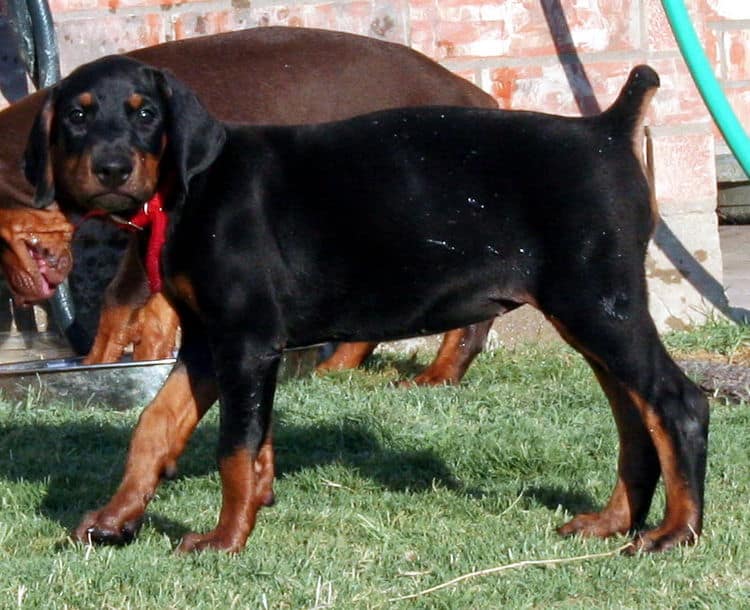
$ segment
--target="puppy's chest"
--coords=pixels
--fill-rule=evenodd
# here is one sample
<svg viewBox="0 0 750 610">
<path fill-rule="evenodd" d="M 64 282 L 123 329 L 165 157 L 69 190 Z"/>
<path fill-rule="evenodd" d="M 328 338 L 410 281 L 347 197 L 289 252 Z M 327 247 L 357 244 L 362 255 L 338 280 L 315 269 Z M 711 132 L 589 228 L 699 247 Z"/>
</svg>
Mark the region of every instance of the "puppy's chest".
<svg viewBox="0 0 750 610">
<path fill-rule="evenodd" d="M 161 256 L 161 264 L 164 290 L 169 298 L 186 304 L 190 309 L 197 313 L 199 309 L 197 294 L 201 289 L 201 278 L 205 273 L 205 269 L 201 269 L 197 263 L 206 247 L 197 240 L 202 239 L 201 235 L 195 231 L 195 222 L 187 222 L 183 210 L 179 208 L 169 214 L 168 228 Z"/>
<path fill-rule="evenodd" d="M 264 241 L 258 227 L 258 222 L 249 211 L 230 207 L 221 207 L 217 202 L 209 200 L 213 205 L 207 205 L 205 197 L 189 211 L 173 217 L 162 257 L 162 264 L 165 287 L 171 297 L 184 302 L 196 312 L 203 309 L 220 295 L 228 295 L 238 286 L 258 283 L 258 276 L 267 266 L 262 259 L 265 249 L 257 244 Z"/>
</svg>

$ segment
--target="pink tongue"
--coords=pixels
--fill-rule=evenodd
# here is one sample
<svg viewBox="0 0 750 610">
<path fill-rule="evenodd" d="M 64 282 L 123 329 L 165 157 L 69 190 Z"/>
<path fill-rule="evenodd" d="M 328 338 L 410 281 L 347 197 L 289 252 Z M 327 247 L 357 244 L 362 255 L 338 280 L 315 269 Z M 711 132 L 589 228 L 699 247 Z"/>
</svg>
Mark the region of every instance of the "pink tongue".
<svg viewBox="0 0 750 610">
<path fill-rule="evenodd" d="M 35 249 L 29 247 L 29 252 L 34 260 L 37 264 L 40 273 L 41 285 L 39 286 L 40 292 L 43 298 L 47 298 L 53 294 L 54 290 L 47 279 L 46 275 L 49 270 L 47 260 Z"/>
</svg>

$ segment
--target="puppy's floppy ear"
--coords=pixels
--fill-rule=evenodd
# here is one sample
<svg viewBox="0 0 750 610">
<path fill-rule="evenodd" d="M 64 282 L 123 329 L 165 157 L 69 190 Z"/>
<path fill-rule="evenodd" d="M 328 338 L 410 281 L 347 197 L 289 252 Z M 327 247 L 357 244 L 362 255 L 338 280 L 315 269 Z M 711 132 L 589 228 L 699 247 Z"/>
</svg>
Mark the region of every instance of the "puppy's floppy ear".
<svg viewBox="0 0 750 610">
<path fill-rule="evenodd" d="M 41 108 L 35 119 L 28 139 L 24 157 L 24 170 L 27 180 L 36 187 L 33 203 L 34 208 L 43 208 L 49 206 L 55 199 L 54 174 L 52 165 L 51 144 L 52 130 L 54 118 L 54 108 L 57 95 L 57 87 L 49 90 Z"/>
<path fill-rule="evenodd" d="M 178 184 L 186 194 L 191 178 L 208 168 L 220 153 L 226 138 L 226 132 L 222 123 L 212 117 L 194 93 L 185 85 L 167 71 L 155 71 L 169 115 L 167 128 L 168 146 L 177 175 Z"/>
</svg>

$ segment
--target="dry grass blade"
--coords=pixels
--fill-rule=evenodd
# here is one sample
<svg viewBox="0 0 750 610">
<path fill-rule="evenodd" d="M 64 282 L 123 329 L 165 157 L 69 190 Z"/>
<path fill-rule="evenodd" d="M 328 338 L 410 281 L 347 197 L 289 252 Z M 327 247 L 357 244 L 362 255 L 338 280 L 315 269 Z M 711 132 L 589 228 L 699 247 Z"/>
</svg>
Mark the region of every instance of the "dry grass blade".
<svg viewBox="0 0 750 610">
<path fill-rule="evenodd" d="M 624 550 L 632 546 L 632 542 L 630 542 L 614 550 L 602 553 L 584 555 L 572 557 L 541 560 L 526 560 L 464 574 L 451 580 L 415 593 L 388 599 L 389 602 L 393 602 L 418 598 L 458 584 L 462 582 L 473 578 L 495 574 L 508 570 L 532 566 L 557 565 L 576 562 L 593 559 L 598 559 L 610 557 L 620 554 Z"/>
</svg>

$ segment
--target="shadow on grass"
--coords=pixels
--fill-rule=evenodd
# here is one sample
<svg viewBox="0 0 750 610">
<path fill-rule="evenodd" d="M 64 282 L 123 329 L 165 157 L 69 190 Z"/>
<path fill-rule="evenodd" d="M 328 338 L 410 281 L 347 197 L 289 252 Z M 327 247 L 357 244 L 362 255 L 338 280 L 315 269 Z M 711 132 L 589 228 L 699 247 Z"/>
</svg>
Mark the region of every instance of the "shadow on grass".
<svg viewBox="0 0 750 610">
<path fill-rule="evenodd" d="M 541 487 L 535 486 L 527 489 L 525 495 L 539 504 L 551 510 L 556 510 L 559 506 L 573 514 L 596 511 L 601 509 L 601 503 L 594 500 L 590 494 L 570 489 L 564 489 L 557 486 L 551 487 Z"/>
<path fill-rule="evenodd" d="M 395 370 L 398 378 L 393 383 L 399 383 L 405 381 L 409 381 L 421 373 L 427 368 L 427 364 L 418 360 L 416 351 L 410 355 L 400 354 L 402 353 L 374 354 L 369 356 L 362 366 L 362 370 L 372 373 L 386 373 L 390 370 Z"/>
<path fill-rule="evenodd" d="M 45 481 L 46 493 L 40 508 L 44 515 L 57 521 L 67 528 L 74 526 L 82 510 L 89 510 L 104 503 L 115 490 L 120 479 L 131 432 L 131 428 L 106 425 L 69 423 L 57 425 L 42 424 L 38 425 L 0 426 L 0 455 L 10 457 L 0 461 L 0 477 L 16 481 Z M 283 424 L 278 426 L 275 435 L 277 450 L 277 477 L 284 477 L 309 468 L 334 463 L 348 465 L 356 469 L 360 476 L 376 481 L 386 489 L 417 492 L 430 489 L 435 484 L 462 493 L 468 493 L 451 473 L 445 462 L 432 451 L 395 451 L 384 447 L 366 427 L 353 424 L 318 426 L 314 428 Z M 217 442 L 216 426 L 209 424 L 199 428 L 192 437 L 187 450 L 180 460 L 177 478 L 200 477 L 217 471 L 215 457 Z M 174 525 L 169 525 L 170 534 L 175 531 Z"/>
<path fill-rule="evenodd" d="M 0 477 L 14 481 L 44 482 L 47 491 L 38 509 L 44 516 L 58 522 L 68 530 L 74 528 L 84 512 L 100 506 L 113 494 L 120 479 L 131 431 L 130 427 L 91 423 L 66 423 L 57 425 L 0 425 L 0 455 L 11 458 L 0 460 Z M 417 493 L 428 491 L 437 486 L 467 497 L 480 497 L 487 495 L 480 489 L 467 487 L 457 480 L 443 459 L 433 450 L 398 451 L 385 447 L 366 426 L 348 422 L 312 427 L 282 423 L 276 426 L 277 476 L 282 478 L 307 469 L 333 464 L 343 464 L 356 470 L 359 476 L 375 481 L 387 490 Z M 216 426 L 208 423 L 197 429 L 179 463 L 178 479 L 203 477 L 216 471 L 215 455 L 217 440 Z M 552 510 L 560 505 L 572 512 L 593 508 L 594 501 L 585 495 L 556 488 L 536 487 L 528 494 Z M 146 516 L 152 527 L 176 542 L 187 532 L 186 525 L 151 512 Z"/>
</svg>

